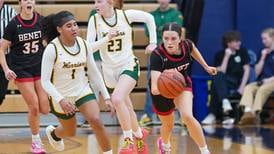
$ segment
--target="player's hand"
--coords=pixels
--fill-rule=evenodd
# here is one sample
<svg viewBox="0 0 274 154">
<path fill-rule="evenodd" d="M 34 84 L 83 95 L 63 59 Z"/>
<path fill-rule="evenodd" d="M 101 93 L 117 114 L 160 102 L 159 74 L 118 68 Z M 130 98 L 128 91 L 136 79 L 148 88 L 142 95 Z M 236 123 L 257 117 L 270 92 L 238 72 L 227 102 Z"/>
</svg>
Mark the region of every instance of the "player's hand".
<svg viewBox="0 0 274 154">
<path fill-rule="evenodd" d="M 72 115 L 74 115 L 76 111 L 76 106 L 70 102 L 65 99 L 63 99 L 59 102 L 61 107 L 67 116 Z"/>
<path fill-rule="evenodd" d="M 146 47 L 145 52 L 145 54 L 149 54 L 158 46 L 156 44 L 152 43 L 151 43 Z"/>
<path fill-rule="evenodd" d="M 12 80 L 16 79 L 17 75 L 11 70 L 8 68 L 9 69 L 5 70 L 5 76 L 7 80 Z"/>
<path fill-rule="evenodd" d="M 217 74 L 217 70 L 216 67 L 214 67 L 208 66 L 205 70 L 211 75 L 216 75 Z"/>
<path fill-rule="evenodd" d="M 166 69 L 162 72 L 171 72 L 169 73 L 176 72 L 180 72 L 175 68 L 171 68 L 173 69 Z"/>
<path fill-rule="evenodd" d="M 117 36 L 118 34 L 118 30 L 114 29 L 110 29 L 107 35 L 108 38 L 111 39 Z"/>
<path fill-rule="evenodd" d="M 106 99 L 108 100 L 105 100 L 105 103 L 108 111 L 110 111 L 111 117 L 114 117 L 116 113 L 115 114 L 115 109 L 110 99 Z"/>
</svg>

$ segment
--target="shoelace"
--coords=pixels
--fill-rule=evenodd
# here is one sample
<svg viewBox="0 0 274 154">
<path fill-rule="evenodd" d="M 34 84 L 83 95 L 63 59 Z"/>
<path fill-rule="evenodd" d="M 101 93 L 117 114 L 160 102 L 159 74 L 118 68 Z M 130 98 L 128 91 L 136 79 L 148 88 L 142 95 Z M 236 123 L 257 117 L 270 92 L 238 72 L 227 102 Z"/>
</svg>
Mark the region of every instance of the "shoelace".
<svg viewBox="0 0 274 154">
<path fill-rule="evenodd" d="M 33 144 L 32 144 L 35 149 L 42 149 L 43 144 L 40 142 L 33 142 Z"/>
<path fill-rule="evenodd" d="M 144 148 L 144 141 L 141 139 L 137 139 L 137 147 L 138 151 L 142 151 Z"/>
<path fill-rule="evenodd" d="M 132 144 L 134 144 L 133 140 L 132 142 L 128 137 L 127 139 L 125 139 L 123 144 L 122 147 L 125 148 L 129 145 Z"/>
<path fill-rule="evenodd" d="M 165 148 L 163 147 L 164 154 L 170 154 L 171 152 L 171 148 Z"/>
</svg>

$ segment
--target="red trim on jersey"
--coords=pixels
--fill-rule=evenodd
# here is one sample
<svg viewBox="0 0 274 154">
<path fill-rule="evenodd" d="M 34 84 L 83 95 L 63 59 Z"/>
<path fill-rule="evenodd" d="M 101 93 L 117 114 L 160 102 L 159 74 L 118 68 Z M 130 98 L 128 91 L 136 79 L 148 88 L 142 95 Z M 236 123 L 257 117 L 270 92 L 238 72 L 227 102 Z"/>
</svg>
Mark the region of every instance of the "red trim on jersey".
<svg viewBox="0 0 274 154">
<path fill-rule="evenodd" d="M 161 112 L 157 110 L 154 106 L 153 104 L 152 107 L 152 108 L 155 113 L 159 115 L 164 116 L 171 114 L 173 112 L 174 112 L 175 109 L 174 108 L 167 112 Z"/>
<path fill-rule="evenodd" d="M 163 46 L 163 44 L 160 45 L 160 50 L 169 60 L 173 62 L 177 62 L 182 61 L 186 54 L 185 48 L 182 44 L 182 42 L 178 45 L 180 46 L 182 50 L 181 49 L 183 56 L 180 58 L 174 58 L 170 56 L 170 55 Z"/>
<path fill-rule="evenodd" d="M 22 78 L 16 78 L 15 81 L 18 82 L 33 82 L 39 80 L 40 80 L 41 77 L 39 76 L 35 76 L 37 77 Z"/>
<path fill-rule="evenodd" d="M 192 81 L 190 77 L 188 75 L 186 79 L 188 83 L 189 82 L 191 84 L 190 87 L 186 87 L 182 89 L 185 91 L 189 91 L 192 92 L 193 91 L 192 86 Z"/>
<path fill-rule="evenodd" d="M 18 15 L 17 16 L 18 21 L 22 24 L 22 26 L 26 28 L 30 28 L 34 26 L 35 25 L 37 21 L 38 15 L 37 13 L 33 13 L 34 15 L 34 19 L 32 23 L 30 24 L 29 25 L 24 23 L 22 18 L 21 18 L 20 14 Z"/>
<path fill-rule="evenodd" d="M 183 91 L 188 91 L 192 92 L 193 91 L 192 88 L 188 87 L 184 88 L 183 87 Z"/>
</svg>

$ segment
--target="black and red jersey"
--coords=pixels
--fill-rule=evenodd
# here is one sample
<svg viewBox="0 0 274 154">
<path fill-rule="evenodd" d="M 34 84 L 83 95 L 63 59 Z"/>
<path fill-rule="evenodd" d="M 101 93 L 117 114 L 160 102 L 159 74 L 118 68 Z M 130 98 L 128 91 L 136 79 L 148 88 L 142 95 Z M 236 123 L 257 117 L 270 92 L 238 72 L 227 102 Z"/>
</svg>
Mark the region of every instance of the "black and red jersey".
<svg viewBox="0 0 274 154">
<path fill-rule="evenodd" d="M 28 68 L 41 63 L 42 57 L 43 52 L 44 48 L 42 44 L 42 31 L 41 33 L 42 26 L 41 22 L 43 18 L 42 16 L 37 13 L 34 13 L 33 18 L 30 20 L 25 20 L 20 17 L 20 14 L 14 17 L 10 22 L 6 28 L 5 31 L 3 38 L 11 42 L 10 51 L 11 61 L 11 69 L 19 70 L 20 69 Z"/>
<path fill-rule="evenodd" d="M 150 64 L 151 70 L 154 70 L 162 72 L 167 69 L 176 69 L 180 72 L 186 77 L 188 76 L 188 73 L 190 68 L 191 60 L 192 62 L 191 54 L 193 47 L 192 42 L 189 40 L 185 40 L 180 43 L 181 54 L 179 55 L 170 55 L 166 50 L 163 44 L 160 44 L 152 53 L 150 59 Z"/>
<path fill-rule="evenodd" d="M 191 55 L 191 54 L 193 47 L 192 42 L 189 40 L 185 40 L 180 42 L 180 46 L 181 54 L 177 55 L 170 55 L 166 50 L 163 44 L 159 45 L 151 54 L 150 61 L 150 66 L 152 71 L 157 71 L 162 72 L 167 69 L 176 69 L 185 77 L 186 81 L 186 86 L 184 90 L 191 91 L 192 91 L 192 83 L 188 73 L 190 70 L 190 65 L 192 60 Z M 154 95 L 151 93 L 153 105 L 153 108 L 156 113 L 160 115 L 167 115 L 171 113 L 175 108 L 175 106 L 173 102 L 173 99 L 165 98 L 164 96 L 160 95 Z M 150 78 L 149 82 L 150 88 L 151 86 L 151 80 Z"/>
</svg>

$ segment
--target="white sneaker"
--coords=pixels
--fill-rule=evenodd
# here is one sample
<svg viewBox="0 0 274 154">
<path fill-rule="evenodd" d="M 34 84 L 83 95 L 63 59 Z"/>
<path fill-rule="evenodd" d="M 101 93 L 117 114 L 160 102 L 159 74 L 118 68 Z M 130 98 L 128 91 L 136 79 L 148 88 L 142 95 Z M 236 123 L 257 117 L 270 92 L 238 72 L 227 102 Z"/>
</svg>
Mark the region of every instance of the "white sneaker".
<svg viewBox="0 0 274 154">
<path fill-rule="evenodd" d="M 214 116 L 211 112 L 201 123 L 207 125 L 215 124 L 216 120 L 215 114 Z"/>
<path fill-rule="evenodd" d="M 230 101 L 228 99 L 224 99 L 223 98 L 222 103 L 223 112 L 226 112 L 232 110 L 232 107 Z"/>
<path fill-rule="evenodd" d="M 223 150 L 227 150 L 231 149 L 232 144 L 233 142 L 232 143 L 232 138 L 230 136 L 226 136 L 226 134 L 223 139 Z"/>
<path fill-rule="evenodd" d="M 46 129 L 46 134 L 48 138 L 50 144 L 55 150 L 59 151 L 63 151 L 64 149 L 64 143 L 62 138 L 60 141 L 55 141 L 52 137 L 51 133 L 54 129 L 55 131 L 55 127 L 51 125 L 49 125 Z"/>
<path fill-rule="evenodd" d="M 202 127 L 206 133 L 210 134 L 211 135 L 215 133 L 216 131 L 215 126 L 209 125 L 204 125 L 206 126 L 202 126 Z"/>
<path fill-rule="evenodd" d="M 225 125 L 233 125 L 235 121 L 235 119 L 233 118 L 229 118 L 227 119 L 222 121 L 222 124 Z"/>
</svg>

